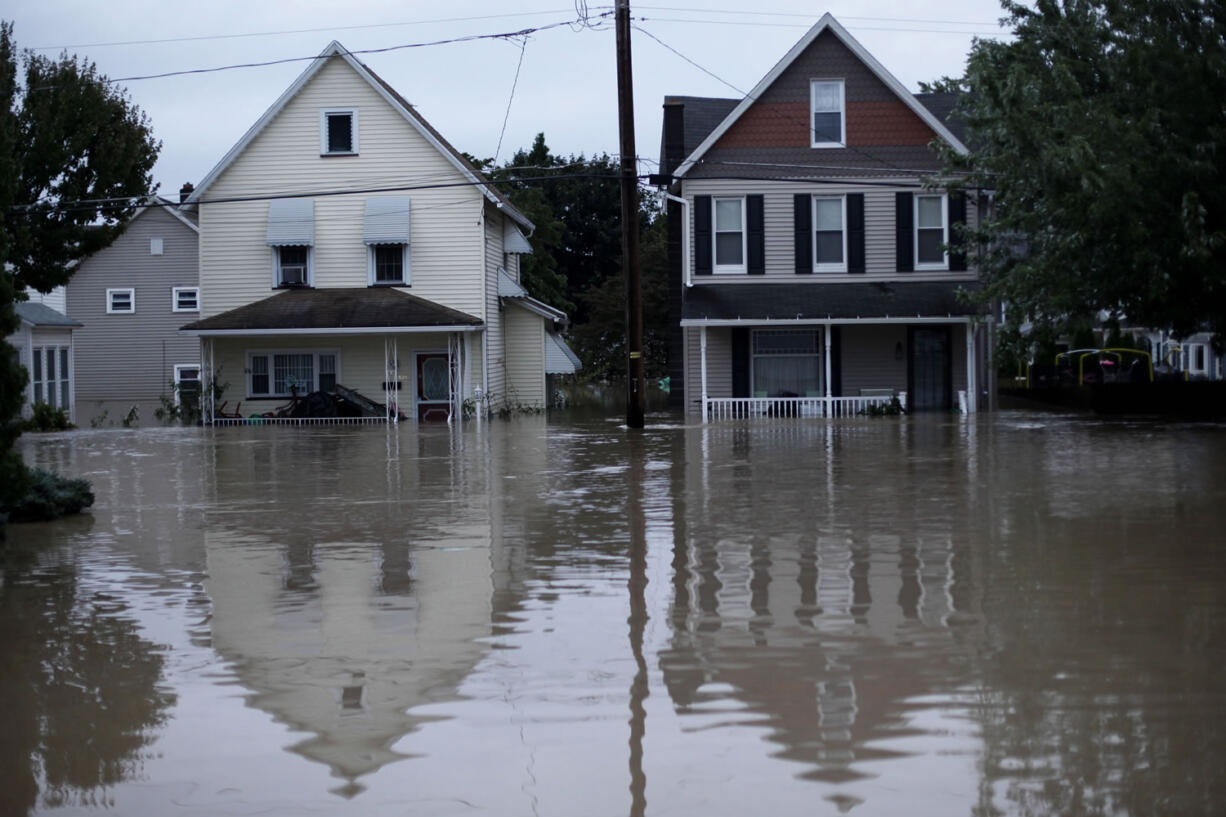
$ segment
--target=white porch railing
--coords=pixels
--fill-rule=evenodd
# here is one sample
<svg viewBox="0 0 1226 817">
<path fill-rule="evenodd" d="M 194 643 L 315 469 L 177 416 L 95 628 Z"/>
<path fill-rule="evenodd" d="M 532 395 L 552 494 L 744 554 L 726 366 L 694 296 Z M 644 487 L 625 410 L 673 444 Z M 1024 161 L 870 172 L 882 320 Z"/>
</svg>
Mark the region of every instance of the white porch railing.
<svg viewBox="0 0 1226 817">
<path fill-rule="evenodd" d="M 759 397 L 749 398 L 721 397 L 704 399 L 704 417 L 708 420 L 719 420 L 749 418 L 844 418 L 867 414 L 870 407 L 887 407 L 895 397 L 891 396 L 856 396 L 852 397 Z"/>
<path fill-rule="evenodd" d="M 268 425 L 286 425 L 295 426 L 318 425 L 373 425 L 392 424 L 393 420 L 389 417 L 380 416 L 350 417 L 339 416 L 335 417 L 265 417 L 257 415 L 249 417 L 233 417 L 217 416 L 213 418 L 211 424 L 217 426 Z"/>
</svg>

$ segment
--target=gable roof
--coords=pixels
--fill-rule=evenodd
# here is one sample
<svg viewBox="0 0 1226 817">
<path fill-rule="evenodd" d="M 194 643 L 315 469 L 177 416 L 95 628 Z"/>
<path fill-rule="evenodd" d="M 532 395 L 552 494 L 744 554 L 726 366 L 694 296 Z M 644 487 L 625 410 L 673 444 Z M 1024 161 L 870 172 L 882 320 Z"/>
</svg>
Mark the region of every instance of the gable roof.
<svg viewBox="0 0 1226 817">
<path fill-rule="evenodd" d="M 158 206 L 164 211 L 196 233 L 200 232 L 198 226 L 192 218 L 171 201 L 158 195 L 150 195 L 142 201 L 143 206 L 133 217 L 129 224 L 134 221 L 146 212 Z"/>
<path fill-rule="evenodd" d="M 193 190 L 185 203 L 191 205 L 199 203 L 205 192 L 320 70 L 330 58 L 340 57 L 422 136 L 452 164 L 462 175 L 482 192 L 486 199 L 528 230 L 534 230 L 534 224 L 513 206 L 507 197 L 491 185 L 489 181 L 397 92 L 338 42 L 334 40 L 324 49 Z"/>
<path fill-rule="evenodd" d="M 737 121 L 823 32 L 829 31 L 844 45 L 902 102 L 931 129 L 960 153 L 966 154 L 967 148 L 936 115 L 926 107 L 888 71 L 829 13 L 825 13 L 819 20 L 757 84 L 706 138 L 687 156 L 674 173 L 674 177 L 682 177 L 704 156 Z"/>
</svg>

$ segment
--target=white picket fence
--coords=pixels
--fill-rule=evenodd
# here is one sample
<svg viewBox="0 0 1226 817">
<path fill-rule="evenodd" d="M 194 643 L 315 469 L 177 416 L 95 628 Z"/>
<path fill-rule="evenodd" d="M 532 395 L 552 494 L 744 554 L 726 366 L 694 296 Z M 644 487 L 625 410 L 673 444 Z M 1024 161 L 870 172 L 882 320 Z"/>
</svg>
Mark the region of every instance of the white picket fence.
<svg viewBox="0 0 1226 817">
<path fill-rule="evenodd" d="M 867 414 L 870 407 L 877 406 L 886 407 L 892 402 L 894 396 L 856 396 L 852 397 L 729 397 L 707 398 L 704 402 L 703 416 L 710 421 L 750 418 L 845 418 Z M 898 396 L 905 407 L 905 393 Z"/>
</svg>

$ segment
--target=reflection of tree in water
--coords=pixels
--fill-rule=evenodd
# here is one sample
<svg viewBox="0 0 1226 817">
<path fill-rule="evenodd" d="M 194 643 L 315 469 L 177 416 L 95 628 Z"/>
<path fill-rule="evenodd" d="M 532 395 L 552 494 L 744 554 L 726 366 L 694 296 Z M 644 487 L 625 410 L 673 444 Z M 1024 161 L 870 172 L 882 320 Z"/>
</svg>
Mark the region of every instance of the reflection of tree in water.
<svg viewBox="0 0 1226 817">
<path fill-rule="evenodd" d="M 1226 735 L 1222 731 L 1223 695 L 1220 674 L 1226 642 L 1226 596 L 1220 576 L 1196 575 L 1195 565 L 1208 563 L 1189 546 L 1171 560 L 1146 554 L 1159 541 L 1180 542 L 1177 532 L 1157 538 L 1134 537 L 1130 547 L 1127 531 L 1104 529 L 1100 519 L 1094 530 L 1055 533 L 1039 531 L 1029 538 L 1035 545 L 1010 547 L 1010 564 L 994 564 L 993 587 L 984 604 L 998 650 L 989 660 L 976 708 L 984 739 L 983 788 L 978 814 L 1071 815 L 1221 814 L 1226 806 Z M 1082 541 L 1086 547 L 1074 555 L 1045 545 L 1045 533 L 1056 542 Z"/>
<path fill-rule="evenodd" d="M 99 791 L 138 774 L 142 764 L 140 750 L 152 740 L 151 730 L 163 722 L 175 696 L 159 686 L 164 659 L 154 645 L 140 637 L 133 622 L 115 615 L 123 609 L 121 602 L 97 596 L 86 601 L 79 597 L 74 568 L 62 566 L 17 572 L 6 569 L 0 590 L 0 698 L 5 702 L 6 724 L 0 732 L 0 781 L 10 813 L 32 812 L 42 791 L 42 805 L 48 807 L 73 802 L 101 805 Z"/>
</svg>

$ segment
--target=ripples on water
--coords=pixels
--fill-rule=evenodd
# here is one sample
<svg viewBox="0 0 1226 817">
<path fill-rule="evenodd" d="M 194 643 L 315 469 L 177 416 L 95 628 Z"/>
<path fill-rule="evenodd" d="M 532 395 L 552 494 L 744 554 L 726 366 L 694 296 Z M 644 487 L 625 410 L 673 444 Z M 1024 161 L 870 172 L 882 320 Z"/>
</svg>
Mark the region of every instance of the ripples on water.
<svg viewBox="0 0 1226 817">
<path fill-rule="evenodd" d="M 326 429 L 250 428 L 86 432 L 23 438 L 28 460 L 92 480 L 98 500 L 91 516 L 10 529 L 15 545 L 0 582 L 1 685 L 13 722 L 0 739 L 4 813 L 229 814 L 811 814 L 1217 814 L 1226 798 L 1223 541 L 1226 439 L 1221 426 L 1167 426 L 1008 412 L 993 417 L 689 426 L 667 417 L 637 436 L 615 422 L 533 418 L 477 426 Z"/>
</svg>

